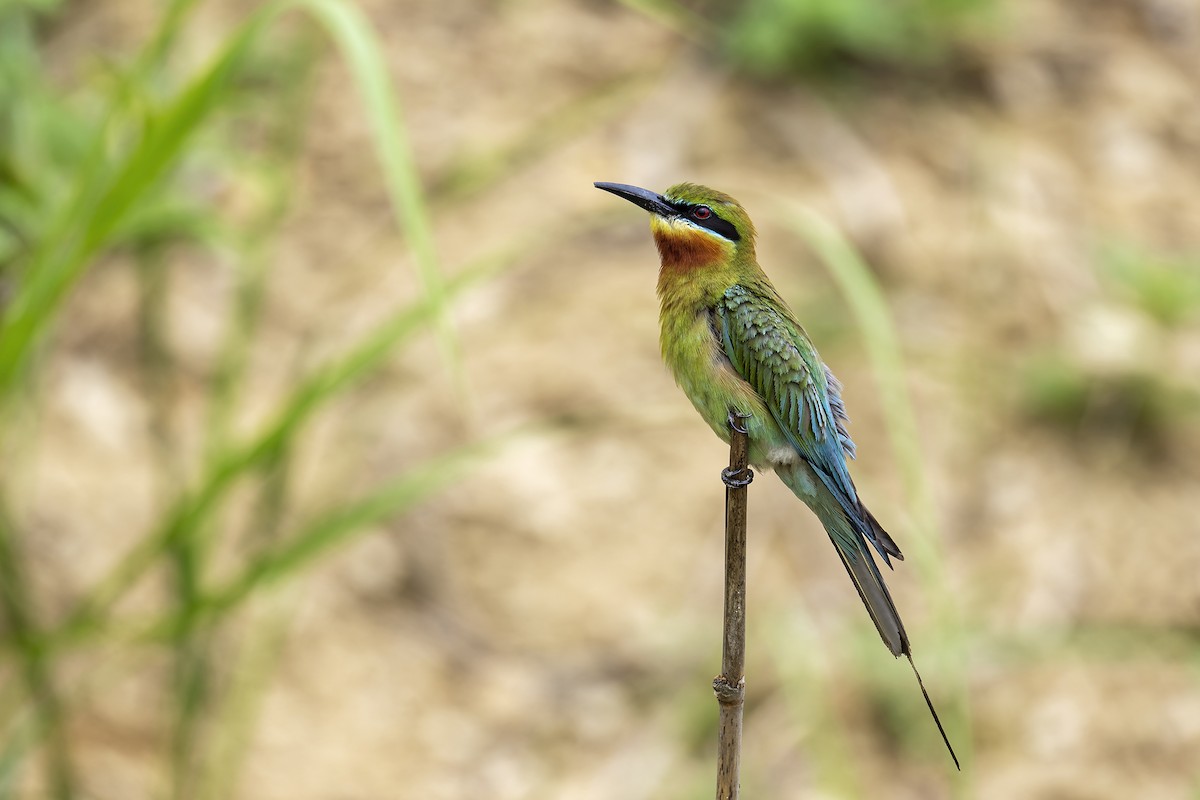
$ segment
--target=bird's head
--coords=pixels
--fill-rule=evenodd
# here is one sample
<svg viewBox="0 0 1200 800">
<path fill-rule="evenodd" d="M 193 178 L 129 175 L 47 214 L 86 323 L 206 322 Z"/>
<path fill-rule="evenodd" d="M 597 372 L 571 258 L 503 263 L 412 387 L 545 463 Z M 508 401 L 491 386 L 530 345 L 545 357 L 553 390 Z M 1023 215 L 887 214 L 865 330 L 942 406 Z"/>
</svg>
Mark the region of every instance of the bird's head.
<svg viewBox="0 0 1200 800">
<path fill-rule="evenodd" d="M 626 184 L 596 182 L 596 187 L 624 198 L 650 212 L 652 232 L 661 255 L 664 269 L 691 269 L 717 264 L 727 264 L 740 257 L 753 257 L 755 230 L 748 216 L 739 203 L 727 194 L 698 184 L 686 183 L 677 184 L 662 194 Z"/>
</svg>

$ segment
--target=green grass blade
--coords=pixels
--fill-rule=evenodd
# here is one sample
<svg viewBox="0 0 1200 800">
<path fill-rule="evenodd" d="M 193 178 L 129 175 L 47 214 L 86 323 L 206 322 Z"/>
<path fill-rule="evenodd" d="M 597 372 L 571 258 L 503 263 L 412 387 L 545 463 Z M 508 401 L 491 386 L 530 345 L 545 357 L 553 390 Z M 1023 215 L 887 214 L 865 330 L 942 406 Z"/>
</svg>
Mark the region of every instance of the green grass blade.
<svg viewBox="0 0 1200 800">
<path fill-rule="evenodd" d="M 207 468 L 194 489 L 176 503 L 155 532 L 138 543 L 96 588 L 62 626 L 48 636 L 47 648 L 99 632 L 93 629 L 104 620 L 112 606 L 136 583 L 174 541 L 189 534 L 205 520 L 236 479 L 270 460 L 292 441 L 304 423 L 318 410 L 348 387 L 372 372 L 392 354 L 396 347 L 432 319 L 436 309 L 422 301 L 395 315 L 384 323 L 346 355 L 319 369 L 300 384 L 274 418 L 257 435 L 230 449 Z M 493 272 L 495 265 L 488 264 L 487 268 L 465 272 L 450 282 L 446 288 L 451 298 Z"/>
<path fill-rule="evenodd" d="M 307 7 L 326 28 L 343 53 L 358 85 L 373 131 L 386 185 L 399 226 L 406 234 L 413 251 L 427 297 L 434 309 L 442 356 L 449 367 L 456 385 L 461 390 L 466 388 L 458 344 L 447 302 L 446 287 L 437 255 L 424 195 L 402 120 L 399 103 L 377 40 L 370 26 L 357 6 L 337 0 L 295 0 L 296 7 Z"/>
<path fill-rule="evenodd" d="M 878 386 L 890 441 L 899 465 L 907 499 L 918 532 L 916 560 L 928 579 L 940 581 L 940 562 L 937 551 L 937 524 L 931 495 L 925 480 L 915 416 L 909 398 L 902 354 L 887 302 L 871 271 L 841 234 L 822 218 L 804 209 L 787 219 L 814 250 L 838 286 L 851 310 L 862 337 Z"/>
<path fill-rule="evenodd" d="M 264 703 L 271 676 L 284 655 L 289 621 L 295 607 L 290 592 L 269 598 L 269 608 L 252 618 L 243 638 L 243 646 L 236 656 L 236 662 L 230 671 L 230 683 L 225 700 L 214 724 L 215 735 L 209 759 L 194 796 L 199 800 L 222 800 L 236 796 L 237 781 L 253 745 L 252 737 Z"/>
<path fill-rule="evenodd" d="M 15 787 L 21 784 L 23 766 L 36 736 L 31 729 L 34 724 L 31 720 L 17 718 L 9 722 L 3 733 L 3 746 L 0 750 L 0 800 L 7 800 L 16 796 Z"/>
<path fill-rule="evenodd" d="M 925 480 L 915 415 L 909 398 L 902 353 L 886 299 L 871 271 L 848 242 L 833 226 L 811 211 L 800 208 L 786 220 L 816 253 L 838 286 L 851 310 L 862 337 L 880 392 L 880 401 L 892 447 L 899 465 L 911 516 L 915 519 L 916 562 L 924 577 L 941 590 L 943 581 L 937 546 L 937 524 L 932 498 Z"/>
<path fill-rule="evenodd" d="M 32 257 L 30 265 L 0 323 L 0 393 L 13 390 L 34 345 L 52 322 L 65 295 L 122 224 L 139 199 L 158 182 L 179 157 L 187 140 L 218 104 L 224 86 L 269 15 L 260 11 L 233 36 L 212 63 L 160 113 L 151 116 L 146 133 L 110 176 L 103 170 L 84 176 L 69 213 L 63 216 L 70 222 L 60 235 L 48 236 Z M 105 164 L 103 131 L 96 142 L 90 163 Z"/>
<path fill-rule="evenodd" d="M 163 63 L 177 38 L 185 20 L 197 4 L 197 0 L 169 0 L 160 22 L 156 28 L 153 38 L 143 50 L 136 64 L 135 71 L 141 78 L 152 80 L 154 71 L 161 69 Z"/>
<path fill-rule="evenodd" d="M 0 509 L 0 614 L 8 637 L 12 639 L 18 649 L 21 677 L 35 714 L 34 729 L 46 745 L 46 785 L 55 800 L 69 800 L 74 796 L 75 774 L 69 739 L 62 724 L 64 711 L 51 659 L 37 644 L 39 632 L 32 597 L 16 551 L 18 542 L 6 509 Z"/>
<path fill-rule="evenodd" d="M 185 143 L 216 107 L 232 74 L 266 24 L 287 8 L 306 7 L 318 18 L 341 48 L 362 91 L 375 136 L 387 187 L 398 221 L 412 245 L 427 296 L 434 307 L 443 355 L 461 384 L 460 360 L 447 305 L 446 286 L 440 270 L 421 187 L 402 125 L 398 102 L 377 41 L 358 9 L 337 0 L 294 0 L 261 7 L 229 40 L 211 64 L 162 111 L 149 117 L 145 134 L 113 172 L 99 169 L 81 180 L 74 202 L 57 216 L 63 225 L 32 254 L 28 269 L 0 323 L 0 392 L 13 389 L 32 348 L 53 320 L 57 308 L 86 267 L 110 241 L 138 202 L 178 160 Z M 100 130 L 86 163 L 106 164 L 105 142 L 108 132 Z M 172 20 L 187 11 L 189 3 L 176 3 Z"/>
<path fill-rule="evenodd" d="M 466 445 L 422 463 L 363 497 L 330 511 L 306 526 L 296 535 L 255 559 L 236 576 L 208 595 L 199 613 L 209 616 L 225 615 L 262 589 L 294 576 L 334 548 L 367 531 L 374 525 L 396 516 L 463 476 L 468 470 L 513 437 L 509 435 Z M 152 637 L 170 633 L 180 622 L 177 617 L 150 625 L 149 630 Z"/>
<path fill-rule="evenodd" d="M 938 529 L 933 499 L 925 479 L 915 414 L 908 394 L 903 357 L 887 301 L 873 274 L 847 240 L 827 221 L 805 208 L 793 206 L 794 211 L 785 217 L 785 221 L 815 252 L 842 292 L 860 330 L 877 383 L 892 448 L 903 478 L 907 502 L 913 519 L 912 554 L 926 593 L 934 598 L 938 614 L 939 632 L 955 663 L 954 673 L 956 728 L 964 733 L 955 740 L 965 767 L 969 773 L 971 751 L 969 707 L 963 684 L 962 623 L 953 601 L 949 596 L 938 548 Z M 966 780 L 959 782 L 959 791 L 966 791 Z"/>
</svg>

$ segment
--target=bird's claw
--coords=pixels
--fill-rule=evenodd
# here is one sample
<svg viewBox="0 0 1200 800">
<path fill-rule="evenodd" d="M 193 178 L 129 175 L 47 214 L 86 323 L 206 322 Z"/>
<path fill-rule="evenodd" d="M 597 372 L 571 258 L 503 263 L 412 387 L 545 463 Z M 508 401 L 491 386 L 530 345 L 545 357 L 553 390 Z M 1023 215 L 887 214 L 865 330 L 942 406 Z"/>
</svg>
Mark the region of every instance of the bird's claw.
<svg viewBox="0 0 1200 800">
<path fill-rule="evenodd" d="M 745 467 L 737 470 L 730 468 L 723 469 L 721 473 L 721 479 L 729 488 L 741 488 L 749 485 L 755 476 L 753 472 L 749 467 Z"/>
<path fill-rule="evenodd" d="M 744 434 L 748 434 L 748 428 L 739 421 L 751 418 L 753 415 L 749 413 L 744 413 L 734 410 L 730 410 L 727 419 L 727 423 L 731 429 L 738 433 Z"/>
</svg>

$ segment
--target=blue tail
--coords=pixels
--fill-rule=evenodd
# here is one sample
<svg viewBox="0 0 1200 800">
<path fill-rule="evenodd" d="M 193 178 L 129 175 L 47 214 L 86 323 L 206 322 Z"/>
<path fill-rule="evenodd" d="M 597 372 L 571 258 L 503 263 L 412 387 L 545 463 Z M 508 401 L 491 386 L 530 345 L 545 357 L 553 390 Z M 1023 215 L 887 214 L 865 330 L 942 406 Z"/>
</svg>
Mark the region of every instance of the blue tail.
<svg viewBox="0 0 1200 800">
<path fill-rule="evenodd" d="M 819 486 L 801 465 L 794 469 L 775 470 L 783 482 L 814 511 L 822 522 L 844 566 L 881 637 L 894 656 L 906 656 L 917 679 L 925 701 L 956 767 L 962 769 L 913 660 L 910 643 L 902 621 L 872 554 L 866 538 L 830 493 L 826 503 L 821 493 L 826 487 Z M 865 507 L 859 503 L 863 516 L 887 541 L 898 557 L 899 550 Z"/>
</svg>

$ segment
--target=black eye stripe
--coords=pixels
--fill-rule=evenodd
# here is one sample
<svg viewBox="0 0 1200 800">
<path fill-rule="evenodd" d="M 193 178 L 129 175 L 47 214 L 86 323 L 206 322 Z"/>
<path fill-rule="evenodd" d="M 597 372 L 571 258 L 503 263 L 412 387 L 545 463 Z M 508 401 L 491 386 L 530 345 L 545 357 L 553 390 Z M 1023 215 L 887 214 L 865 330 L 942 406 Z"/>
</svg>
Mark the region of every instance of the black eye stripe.
<svg viewBox="0 0 1200 800">
<path fill-rule="evenodd" d="M 721 218 L 714 212 L 708 219 L 701 221 L 697 221 L 699 225 L 713 231 L 726 238 L 732 241 L 740 241 L 740 235 L 733 224 Z"/>
<path fill-rule="evenodd" d="M 706 206 L 711 212 L 709 217 L 702 220 L 695 217 L 692 213 L 699 204 L 679 203 L 670 204 L 681 214 L 697 225 L 706 228 L 731 241 L 740 241 L 740 235 L 734 225 L 728 221 L 720 217 L 716 210 L 711 206 Z"/>
</svg>

